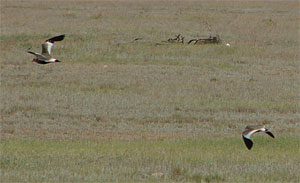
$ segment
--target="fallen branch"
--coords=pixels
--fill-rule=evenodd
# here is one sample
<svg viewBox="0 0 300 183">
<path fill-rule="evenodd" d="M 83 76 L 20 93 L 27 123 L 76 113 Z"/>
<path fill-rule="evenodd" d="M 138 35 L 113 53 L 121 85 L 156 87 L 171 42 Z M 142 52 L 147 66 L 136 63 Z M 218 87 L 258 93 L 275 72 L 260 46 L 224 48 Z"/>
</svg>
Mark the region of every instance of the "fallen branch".
<svg viewBox="0 0 300 183">
<path fill-rule="evenodd" d="M 137 38 L 136 38 L 131 41 L 126 41 L 128 42 L 124 41 L 116 40 L 114 41 L 117 46 L 121 45 L 119 44 L 124 44 L 133 43 L 139 40 L 140 40 L 144 39 L 139 37 Z"/>
<path fill-rule="evenodd" d="M 188 40 L 188 44 L 192 43 L 197 44 L 217 44 L 221 43 L 221 39 L 220 39 L 219 35 L 215 35 L 217 36 L 209 36 L 209 38 L 192 39 L 189 41 Z"/>
</svg>

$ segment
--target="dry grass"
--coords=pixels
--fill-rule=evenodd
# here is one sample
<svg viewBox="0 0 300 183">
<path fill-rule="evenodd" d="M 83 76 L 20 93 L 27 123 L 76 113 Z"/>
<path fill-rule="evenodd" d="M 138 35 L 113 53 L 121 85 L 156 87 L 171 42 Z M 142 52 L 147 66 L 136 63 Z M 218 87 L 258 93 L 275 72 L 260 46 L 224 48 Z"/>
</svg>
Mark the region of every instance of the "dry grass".
<svg viewBox="0 0 300 183">
<path fill-rule="evenodd" d="M 299 45 L 299 1 L 222 1 L 98 1 L 75 1 L 52 1 L 45 3 L 41 1 L 1 1 L 1 142 L 1 180 L 36 182 L 46 181 L 155 182 L 198 182 L 285 181 L 299 181 L 299 130 Z M 40 65 L 31 63 L 32 55 L 26 54 L 25 50 L 30 47 L 38 52 L 43 40 L 62 33 L 66 33 L 66 39 L 55 45 L 53 54 L 63 62 L 58 64 Z M 266 124 L 276 136 L 274 140 L 262 135 L 256 138 L 254 149 L 248 153 L 242 142 L 240 133 L 247 124 Z M 181 33 L 186 39 L 206 37 L 212 34 L 219 34 L 224 43 L 217 45 L 183 45 L 179 44 L 161 45 L 155 44 Z M 116 44 L 130 41 L 137 37 L 144 38 L 134 43 Z M 232 47 L 224 46 L 228 41 Z"/>
</svg>

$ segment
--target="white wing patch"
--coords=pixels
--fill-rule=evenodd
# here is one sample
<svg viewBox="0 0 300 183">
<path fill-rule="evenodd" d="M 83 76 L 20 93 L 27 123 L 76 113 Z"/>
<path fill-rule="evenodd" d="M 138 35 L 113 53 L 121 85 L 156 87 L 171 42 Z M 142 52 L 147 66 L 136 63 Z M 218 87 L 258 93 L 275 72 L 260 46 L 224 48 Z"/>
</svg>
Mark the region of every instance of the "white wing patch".
<svg viewBox="0 0 300 183">
<path fill-rule="evenodd" d="M 256 133 L 258 130 L 254 130 L 250 132 L 246 135 L 243 136 L 247 138 L 250 139 L 252 134 Z"/>
<path fill-rule="evenodd" d="M 52 48 L 54 44 L 47 41 L 43 43 L 42 48 L 42 54 L 45 54 L 46 53 L 50 55 L 52 51 Z"/>
<path fill-rule="evenodd" d="M 261 129 L 257 129 L 250 131 L 247 135 L 243 136 L 247 138 L 250 139 L 251 135 L 255 134 L 254 133 L 262 131 L 265 132 L 265 128 L 259 128 Z"/>
<path fill-rule="evenodd" d="M 249 139 L 250 139 L 251 135 L 252 135 L 257 132 L 265 132 L 266 131 L 265 127 L 264 127 L 250 131 L 247 135 L 244 136 Z"/>
<path fill-rule="evenodd" d="M 50 59 L 49 58 L 49 62 L 55 62 L 56 59 L 54 58 Z"/>
</svg>

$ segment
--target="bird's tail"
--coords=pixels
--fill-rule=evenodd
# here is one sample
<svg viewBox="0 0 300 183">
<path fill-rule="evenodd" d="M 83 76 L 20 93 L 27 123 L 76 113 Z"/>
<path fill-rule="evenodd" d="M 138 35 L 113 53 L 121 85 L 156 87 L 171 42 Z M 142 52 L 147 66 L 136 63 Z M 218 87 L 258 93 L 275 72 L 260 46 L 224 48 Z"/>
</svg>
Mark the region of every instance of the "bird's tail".
<svg viewBox="0 0 300 183">
<path fill-rule="evenodd" d="M 37 55 L 37 53 L 30 50 L 30 47 L 27 51 L 27 53 L 34 54 L 32 55 Z"/>
</svg>

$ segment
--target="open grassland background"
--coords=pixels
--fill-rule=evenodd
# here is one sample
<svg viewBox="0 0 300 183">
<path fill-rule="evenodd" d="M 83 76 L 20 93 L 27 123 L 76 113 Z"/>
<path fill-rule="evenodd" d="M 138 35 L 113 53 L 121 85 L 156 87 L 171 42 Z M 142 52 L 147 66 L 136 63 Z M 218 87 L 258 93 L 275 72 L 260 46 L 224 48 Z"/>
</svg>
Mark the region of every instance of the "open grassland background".
<svg viewBox="0 0 300 183">
<path fill-rule="evenodd" d="M 77 181 L 122 182 L 246 182 L 252 181 L 275 182 L 299 182 L 300 163 L 299 84 L 299 49 L 300 45 L 299 30 L 299 1 L 83 1 L 8 1 L 0 0 L 1 28 L 0 38 L 1 44 L 1 162 L 1 182 L 23 181 L 32 182 L 73 182 Z M 25 53 L 29 47 L 40 52 L 40 45 L 46 38 L 65 33 L 65 40 L 55 45 L 53 55 L 64 62 L 56 64 L 40 65 L 32 63 L 32 56 Z M 254 148 L 249 152 L 242 142 L 241 132 L 247 124 L 266 124 L 277 137 L 272 139 L 262 134 L 254 136 Z M 166 44 L 157 46 L 156 44 L 180 33 L 184 36 L 186 40 L 218 34 L 224 42 L 219 45 L 197 45 Z M 134 43 L 126 43 L 138 37 L 144 38 Z M 224 46 L 228 41 L 232 47 Z"/>
</svg>

